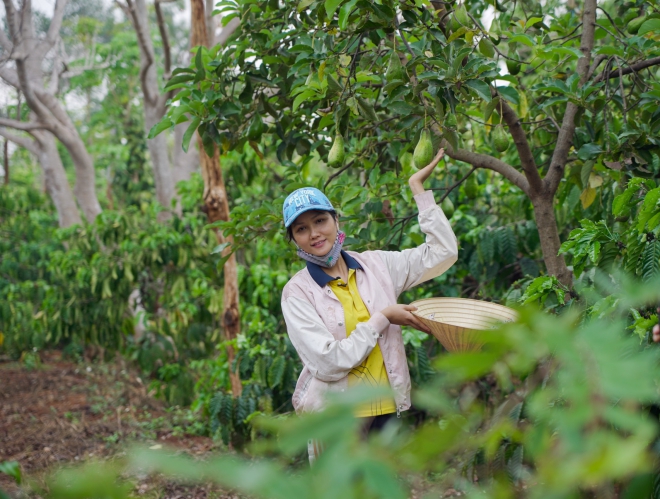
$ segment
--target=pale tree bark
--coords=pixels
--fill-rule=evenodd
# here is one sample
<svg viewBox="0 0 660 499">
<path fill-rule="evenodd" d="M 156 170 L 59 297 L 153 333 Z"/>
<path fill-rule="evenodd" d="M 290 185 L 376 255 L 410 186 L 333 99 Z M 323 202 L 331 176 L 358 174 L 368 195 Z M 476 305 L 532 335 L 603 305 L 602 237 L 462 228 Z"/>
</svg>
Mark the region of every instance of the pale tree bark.
<svg viewBox="0 0 660 499">
<path fill-rule="evenodd" d="M 57 98 L 44 87 L 42 65 L 45 57 L 56 46 L 67 0 L 56 0 L 52 18 L 46 37 L 40 39 L 36 35 L 33 20 L 31 0 L 23 0 L 20 12 L 16 10 L 12 0 L 3 0 L 9 31 L 9 38 L 1 30 L 0 41 L 4 56 L 15 64 L 15 69 L 6 66 L 0 68 L 0 77 L 12 86 L 19 88 L 25 97 L 26 102 L 35 116 L 35 120 L 31 125 L 33 129 L 45 129 L 52 133 L 68 150 L 76 169 L 76 182 L 73 192 L 87 220 L 91 223 L 101 211 L 95 189 L 95 174 L 93 161 L 74 124 Z M 4 120 L 3 126 L 13 127 L 13 124 Z M 23 131 L 29 128 L 17 127 Z"/>
<path fill-rule="evenodd" d="M 58 216 L 59 226 L 63 228 L 82 223 L 81 218 L 58 151 L 54 137 L 49 132 L 42 130 L 31 130 L 31 138 L 15 134 L 3 128 L 0 128 L 0 136 L 29 151 L 36 157 L 43 171 L 46 189 L 56 209 Z"/>
<path fill-rule="evenodd" d="M 201 163 L 201 169 L 204 182 L 203 202 L 209 222 L 225 221 L 229 220 L 229 204 L 220 164 L 218 147 L 215 147 L 213 157 L 207 155 L 202 145 L 200 136 L 198 139 L 198 147 Z M 237 263 L 235 254 L 231 253 L 224 265 L 224 286 L 222 324 L 226 340 L 234 340 L 240 332 L 239 300 Z M 209 46 L 210 42 L 207 30 L 204 0 L 191 0 L 191 46 Z M 230 368 L 230 377 L 233 397 L 237 397 L 242 392 L 242 385 L 238 371 Z M 216 236 L 219 244 L 234 242 L 231 237 L 225 238 L 221 231 L 216 229 Z M 233 364 L 235 353 L 234 349 L 230 344 L 227 348 L 229 366 Z M 228 253 L 233 250 L 229 246 L 224 252 Z"/>
<path fill-rule="evenodd" d="M 143 96 L 143 105 L 145 121 L 146 133 L 162 119 L 166 111 L 166 102 L 169 96 L 160 92 L 157 73 L 155 54 L 151 38 L 146 1 L 142 0 L 126 0 L 126 4 L 119 4 L 131 20 L 136 32 L 141 57 L 140 80 Z M 176 194 L 175 189 L 175 183 L 168 154 L 166 134 L 161 133 L 152 139 L 147 139 L 147 144 L 153 168 L 157 200 L 167 210 L 161 213 L 161 219 L 168 219 L 171 215 L 171 210 L 180 211 L 178 207 L 173 208 L 172 204 Z M 158 0 L 156 0 L 156 11 L 165 54 L 165 75 L 169 78 L 170 66 L 170 55 L 169 44 Z"/>
</svg>

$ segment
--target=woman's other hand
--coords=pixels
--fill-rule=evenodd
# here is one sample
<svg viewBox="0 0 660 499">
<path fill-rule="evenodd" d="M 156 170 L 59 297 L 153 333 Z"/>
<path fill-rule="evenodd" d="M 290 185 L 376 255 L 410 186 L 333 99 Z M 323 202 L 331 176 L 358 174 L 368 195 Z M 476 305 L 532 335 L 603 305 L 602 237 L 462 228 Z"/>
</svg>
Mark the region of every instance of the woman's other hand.
<svg viewBox="0 0 660 499">
<path fill-rule="evenodd" d="M 434 159 L 428 165 L 412 175 L 409 180 L 409 185 L 412 191 L 413 195 L 421 194 L 424 190 L 423 184 L 426 179 L 430 176 L 432 172 L 444 155 L 444 149 L 440 148 Z"/>
<path fill-rule="evenodd" d="M 652 332 L 652 337 L 653 341 L 657 343 L 660 342 L 660 324 L 657 324 L 653 327 Z M 659 308 L 658 306 L 657 311 L 660 318 L 660 306 Z"/>
<path fill-rule="evenodd" d="M 423 323 L 420 319 L 410 312 L 417 310 L 416 306 L 410 305 L 398 304 L 389 306 L 380 311 L 390 322 L 392 324 L 403 326 L 408 326 L 413 327 L 428 334 L 432 334 L 430 328 Z"/>
</svg>

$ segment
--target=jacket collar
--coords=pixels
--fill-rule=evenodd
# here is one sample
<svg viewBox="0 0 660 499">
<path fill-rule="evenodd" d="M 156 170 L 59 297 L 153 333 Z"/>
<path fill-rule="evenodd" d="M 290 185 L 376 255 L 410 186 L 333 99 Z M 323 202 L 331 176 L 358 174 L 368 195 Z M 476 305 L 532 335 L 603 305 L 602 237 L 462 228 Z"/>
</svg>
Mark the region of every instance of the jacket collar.
<svg viewBox="0 0 660 499">
<path fill-rule="evenodd" d="M 321 266 L 318 265 L 311 262 L 307 262 L 307 268 L 311 276 L 320 287 L 323 287 L 330 282 L 340 278 L 338 277 L 333 277 L 324 272 Z M 356 269 L 363 270 L 362 266 L 352 257 L 342 250 L 341 254 L 349 269 Z"/>
</svg>

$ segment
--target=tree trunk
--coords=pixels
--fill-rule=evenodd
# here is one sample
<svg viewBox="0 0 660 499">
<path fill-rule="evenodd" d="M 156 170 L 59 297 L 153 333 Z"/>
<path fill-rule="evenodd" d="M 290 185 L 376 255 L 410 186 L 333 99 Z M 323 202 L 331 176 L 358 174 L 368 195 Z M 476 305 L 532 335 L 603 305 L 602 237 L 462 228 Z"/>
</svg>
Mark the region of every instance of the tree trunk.
<svg viewBox="0 0 660 499">
<path fill-rule="evenodd" d="M 162 206 L 166 208 L 166 212 L 161 212 L 160 220 L 169 219 L 172 211 L 179 211 L 177 208 L 172 206 L 172 202 L 175 197 L 175 185 L 173 174 L 168 155 L 167 145 L 166 141 L 167 137 L 166 133 L 162 133 L 152 139 L 147 139 L 147 146 L 149 151 L 153 169 L 156 194 L 157 199 Z M 147 132 L 163 118 L 164 113 L 150 106 L 144 99 L 145 127 Z"/>
<path fill-rule="evenodd" d="M 542 252 L 548 275 L 554 275 L 564 286 L 572 288 L 572 272 L 568 269 L 563 256 L 558 254 L 561 245 L 553 206 L 554 196 L 550 195 L 531 196 L 537 228 L 539 235 Z"/>
<path fill-rule="evenodd" d="M 198 147 L 201 163 L 202 174 L 204 181 L 204 192 L 203 197 L 205 209 L 209 222 L 213 222 L 221 220 L 229 221 L 229 207 L 227 195 L 219 159 L 219 153 L 216 146 L 213 157 L 209 157 L 204 150 L 200 137 L 198 135 Z M 225 338 L 229 340 L 234 340 L 240 332 L 240 325 L 237 263 L 233 253 L 224 264 L 224 289 L 222 322 Z M 204 0 L 191 0 L 191 46 L 208 46 L 210 42 L 207 30 Z M 237 366 L 236 370 L 231 369 L 235 356 L 234 348 L 229 344 L 227 352 L 230 369 L 230 378 L 233 396 L 238 397 L 243 390 Z M 216 230 L 216 236 L 219 243 L 232 242 L 231 238 L 225 239 L 221 231 Z M 224 250 L 230 252 L 231 248 Z"/>
<path fill-rule="evenodd" d="M 59 226 L 63 228 L 76 224 L 82 224 L 81 218 L 59 154 L 54 137 L 50 133 L 42 131 L 35 131 L 34 135 L 37 142 L 38 152 L 38 159 L 43 169 L 46 189 L 51 198 L 58 214 Z"/>
<path fill-rule="evenodd" d="M 82 210 L 85 217 L 91 224 L 102 211 L 95 189 L 96 185 L 95 171 L 93 161 L 86 148 L 84 143 L 76 130 L 73 130 L 70 136 L 63 140 L 61 134 L 57 137 L 66 147 L 71 157 L 75 167 L 76 173 L 76 180 L 73 191 L 76 199 Z"/>
<path fill-rule="evenodd" d="M 146 133 L 161 120 L 166 111 L 166 97 L 160 93 L 155 60 L 155 54 L 151 38 L 147 8 L 145 0 L 128 1 L 130 13 L 137 36 L 140 52 L 141 61 L 140 78 L 143 96 L 143 104 L 145 120 Z M 169 218 L 173 209 L 178 212 L 178 208 L 172 208 L 172 202 L 175 197 L 175 184 L 173 179 L 172 170 L 167 151 L 166 134 L 162 133 L 152 139 L 147 139 L 147 144 L 152 164 L 157 198 L 166 211 L 161 213 L 161 220 Z"/>
</svg>

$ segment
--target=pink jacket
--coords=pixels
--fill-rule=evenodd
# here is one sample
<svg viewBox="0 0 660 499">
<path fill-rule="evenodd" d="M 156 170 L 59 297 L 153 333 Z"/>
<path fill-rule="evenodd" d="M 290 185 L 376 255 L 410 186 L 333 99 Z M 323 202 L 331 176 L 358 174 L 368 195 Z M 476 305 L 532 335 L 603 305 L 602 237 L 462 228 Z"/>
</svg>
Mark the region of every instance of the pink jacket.
<svg viewBox="0 0 660 499">
<path fill-rule="evenodd" d="M 426 234 L 426 242 L 418 247 L 399 252 L 371 251 L 360 253 L 349 251 L 342 253 L 350 269 L 355 267 L 358 290 L 371 316 L 368 322 L 360 323 L 347 338 L 343 308 L 327 283 L 332 279 L 317 266 L 310 264 L 291 278 L 284 288 L 281 303 L 288 334 L 304 365 L 296 385 L 292 401 L 296 412 L 320 411 L 323 407 L 325 394 L 331 391 L 344 391 L 347 387 L 347 375 L 352 368 L 362 363 L 378 342 L 381 350 L 391 386 L 393 390 L 398 412 L 406 410 L 410 407 L 410 394 L 411 384 L 400 326 L 394 325 L 380 312 L 386 307 L 397 303 L 398 296 L 407 289 L 441 275 L 457 260 L 457 240 L 445 215 L 435 202 L 432 191 L 426 191 L 415 196 L 419 212 L 420 229 Z"/>
</svg>

